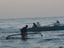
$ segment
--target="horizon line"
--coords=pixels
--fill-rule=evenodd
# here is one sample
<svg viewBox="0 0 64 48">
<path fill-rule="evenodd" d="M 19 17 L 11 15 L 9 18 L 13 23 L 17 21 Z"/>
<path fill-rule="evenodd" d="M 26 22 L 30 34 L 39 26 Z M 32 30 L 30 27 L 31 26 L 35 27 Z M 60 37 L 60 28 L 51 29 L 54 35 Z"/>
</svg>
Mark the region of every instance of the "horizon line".
<svg viewBox="0 0 64 48">
<path fill-rule="evenodd" d="M 28 17 L 16 18 L 0 18 L 3 19 L 21 19 L 32 18 L 51 18 L 55 17 L 53 18 L 58 17 L 64 17 L 64 16 L 50 16 L 48 17 Z"/>
</svg>

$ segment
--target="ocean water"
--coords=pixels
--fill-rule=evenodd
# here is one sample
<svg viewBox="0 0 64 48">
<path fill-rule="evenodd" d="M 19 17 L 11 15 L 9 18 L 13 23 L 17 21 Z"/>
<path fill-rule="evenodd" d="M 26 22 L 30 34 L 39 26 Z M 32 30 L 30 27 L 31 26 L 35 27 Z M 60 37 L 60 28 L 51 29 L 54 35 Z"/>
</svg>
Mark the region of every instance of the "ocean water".
<svg viewBox="0 0 64 48">
<path fill-rule="evenodd" d="M 12 38 L 7 40 L 6 38 L 8 35 L 15 34 L 19 34 L 20 32 L 20 28 L 25 27 L 23 26 L 28 25 L 28 27 L 32 27 L 33 24 L 31 23 L 36 22 L 34 23 L 40 22 L 41 26 L 52 24 L 55 22 L 57 21 L 55 20 L 59 20 L 61 24 L 64 24 L 64 17 L 45 17 L 43 18 L 26 18 L 12 19 L 0 19 L 0 48 L 64 48 L 64 30 L 56 31 L 41 31 L 41 34 L 44 36 L 42 36 L 39 34 L 32 34 L 28 35 L 29 38 L 25 40 L 23 40 L 19 37 L 21 36 L 15 36 L 15 38 Z"/>
</svg>

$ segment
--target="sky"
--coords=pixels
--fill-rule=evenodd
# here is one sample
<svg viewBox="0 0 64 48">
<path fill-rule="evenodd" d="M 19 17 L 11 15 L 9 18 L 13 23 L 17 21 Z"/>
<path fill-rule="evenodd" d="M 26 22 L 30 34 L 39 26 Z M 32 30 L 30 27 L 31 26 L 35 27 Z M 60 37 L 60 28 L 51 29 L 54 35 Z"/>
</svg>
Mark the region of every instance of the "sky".
<svg viewBox="0 0 64 48">
<path fill-rule="evenodd" d="M 60 16 L 64 16 L 64 0 L 0 0 L 0 19 L 2 19 L 6 18 L 4 19 L 9 18 L 26 18 L 39 17 L 51 17 Z"/>
</svg>

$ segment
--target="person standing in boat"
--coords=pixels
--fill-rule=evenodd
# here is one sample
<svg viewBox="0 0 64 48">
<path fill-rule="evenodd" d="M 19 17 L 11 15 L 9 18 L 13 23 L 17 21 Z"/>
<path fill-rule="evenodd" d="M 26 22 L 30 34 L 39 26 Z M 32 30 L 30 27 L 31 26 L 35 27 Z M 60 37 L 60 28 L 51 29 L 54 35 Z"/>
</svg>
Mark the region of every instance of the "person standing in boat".
<svg viewBox="0 0 64 48">
<path fill-rule="evenodd" d="M 37 22 L 37 27 L 40 27 L 41 26 L 39 22 Z"/>
<path fill-rule="evenodd" d="M 27 36 L 27 29 L 28 25 L 27 25 L 20 30 L 21 32 L 22 39 L 26 38 Z"/>
<path fill-rule="evenodd" d="M 37 26 L 34 22 L 32 27 L 34 28 L 37 27 Z"/>
</svg>

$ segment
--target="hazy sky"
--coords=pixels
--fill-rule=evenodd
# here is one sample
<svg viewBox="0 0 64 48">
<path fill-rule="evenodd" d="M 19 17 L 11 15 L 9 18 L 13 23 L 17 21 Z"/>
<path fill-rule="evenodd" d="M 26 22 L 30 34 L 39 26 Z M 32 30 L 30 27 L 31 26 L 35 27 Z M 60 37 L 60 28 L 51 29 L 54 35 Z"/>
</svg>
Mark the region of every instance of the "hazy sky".
<svg viewBox="0 0 64 48">
<path fill-rule="evenodd" d="M 55 16 L 64 16 L 64 0 L 0 0 L 0 18 L 24 18 L 28 17 L 26 18 L 31 17 L 42 17 Z"/>
</svg>

